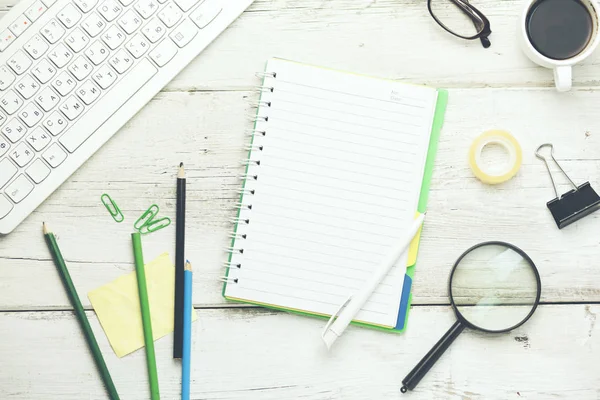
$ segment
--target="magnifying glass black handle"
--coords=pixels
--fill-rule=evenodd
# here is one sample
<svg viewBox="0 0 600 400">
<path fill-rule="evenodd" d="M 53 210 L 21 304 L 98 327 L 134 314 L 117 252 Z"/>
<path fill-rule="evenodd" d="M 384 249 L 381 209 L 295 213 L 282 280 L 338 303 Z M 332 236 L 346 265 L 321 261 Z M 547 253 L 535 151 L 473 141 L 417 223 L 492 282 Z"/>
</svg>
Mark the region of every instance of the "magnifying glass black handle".
<svg viewBox="0 0 600 400">
<path fill-rule="evenodd" d="M 409 390 L 413 390 L 446 350 L 460 334 L 465 329 L 465 325 L 461 321 L 457 320 L 447 332 L 423 358 L 417 365 L 402 381 L 403 386 L 400 392 L 405 393 Z"/>
</svg>

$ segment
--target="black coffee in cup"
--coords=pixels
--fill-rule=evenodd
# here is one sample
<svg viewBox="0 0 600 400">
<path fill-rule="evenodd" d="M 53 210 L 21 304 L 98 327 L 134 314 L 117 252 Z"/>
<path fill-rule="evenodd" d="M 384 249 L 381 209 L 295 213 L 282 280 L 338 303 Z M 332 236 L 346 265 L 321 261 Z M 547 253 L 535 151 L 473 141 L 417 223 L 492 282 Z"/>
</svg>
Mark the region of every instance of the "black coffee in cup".
<svg viewBox="0 0 600 400">
<path fill-rule="evenodd" d="M 563 60 L 572 58 L 585 50 L 592 37 L 593 31 L 593 20 L 589 10 L 580 0 L 539 0 L 530 7 L 526 21 L 526 30 L 530 41 L 536 50 L 546 57 L 557 60 Z"/>
</svg>

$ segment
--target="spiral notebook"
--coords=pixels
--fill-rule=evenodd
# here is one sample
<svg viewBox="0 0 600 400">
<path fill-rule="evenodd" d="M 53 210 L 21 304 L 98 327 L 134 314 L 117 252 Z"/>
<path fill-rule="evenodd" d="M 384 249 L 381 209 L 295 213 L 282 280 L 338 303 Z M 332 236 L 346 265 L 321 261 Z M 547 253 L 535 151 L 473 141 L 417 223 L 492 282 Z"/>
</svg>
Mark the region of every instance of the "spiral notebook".
<svg viewBox="0 0 600 400">
<path fill-rule="evenodd" d="M 330 317 L 359 288 L 413 220 L 417 211 L 424 213 L 438 140 L 447 101 L 446 91 L 331 70 L 280 59 L 272 59 L 267 63 L 251 146 L 236 225 L 234 230 L 223 294 L 227 299 L 316 316 Z M 405 329 L 418 243 L 416 238 L 411 249 L 404 254 L 356 317 L 355 323 L 390 330 Z"/>
</svg>

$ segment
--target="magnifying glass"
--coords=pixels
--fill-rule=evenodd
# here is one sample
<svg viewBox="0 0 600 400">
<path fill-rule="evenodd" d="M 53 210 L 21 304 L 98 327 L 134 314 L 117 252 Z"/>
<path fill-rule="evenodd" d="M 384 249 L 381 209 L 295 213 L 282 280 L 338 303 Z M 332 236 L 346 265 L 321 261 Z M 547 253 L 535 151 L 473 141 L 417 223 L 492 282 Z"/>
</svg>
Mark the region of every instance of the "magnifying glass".
<svg viewBox="0 0 600 400">
<path fill-rule="evenodd" d="M 487 242 L 476 245 L 465 252 L 456 262 L 451 272 L 449 282 L 449 292 L 451 304 L 454 309 L 457 319 L 455 323 L 408 375 L 402 381 L 401 393 L 413 390 L 446 350 L 466 327 L 488 333 L 503 333 L 508 332 L 522 325 L 531 317 L 538 306 L 541 294 L 541 282 L 538 270 L 529 256 L 514 245 L 502 242 Z"/>
</svg>

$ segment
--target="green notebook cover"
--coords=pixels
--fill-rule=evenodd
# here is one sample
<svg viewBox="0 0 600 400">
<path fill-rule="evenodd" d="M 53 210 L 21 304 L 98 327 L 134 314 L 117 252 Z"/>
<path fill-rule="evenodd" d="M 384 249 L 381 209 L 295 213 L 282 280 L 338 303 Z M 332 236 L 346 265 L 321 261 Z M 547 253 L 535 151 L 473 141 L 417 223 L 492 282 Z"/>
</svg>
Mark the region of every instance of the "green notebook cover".
<svg viewBox="0 0 600 400">
<path fill-rule="evenodd" d="M 430 139 L 424 174 L 418 206 L 418 213 L 424 213 L 427 207 L 430 185 L 434 167 L 438 146 L 439 139 L 444 120 L 448 99 L 448 94 L 447 90 L 441 89 L 437 89 L 438 95 Z M 361 326 L 386 331 L 401 332 L 406 329 L 410 307 L 412 300 L 412 281 L 416 267 L 416 263 L 408 266 L 405 279 L 397 323 L 394 328 L 389 328 L 362 322 L 352 321 L 353 325 Z M 284 311 L 300 315 L 329 319 L 330 315 L 309 312 L 282 307 L 276 305 L 230 298 L 225 295 L 227 284 L 226 278 L 222 290 L 222 296 L 231 301 L 246 304 L 252 304 L 272 309 Z M 237 223 L 234 228 L 234 233 L 230 247 L 233 247 L 235 243 L 235 233 L 237 233 L 238 225 Z M 240 203 L 243 199 L 243 190 L 240 196 Z M 232 255 L 230 252 L 228 262 L 231 262 Z M 227 268 L 225 279 L 229 274 L 229 268 Z M 252 136 L 251 145 L 253 144 L 254 136 Z M 242 187 L 245 188 L 245 180 Z M 239 218 L 240 209 L 237 216 Z"/>
</svg>

